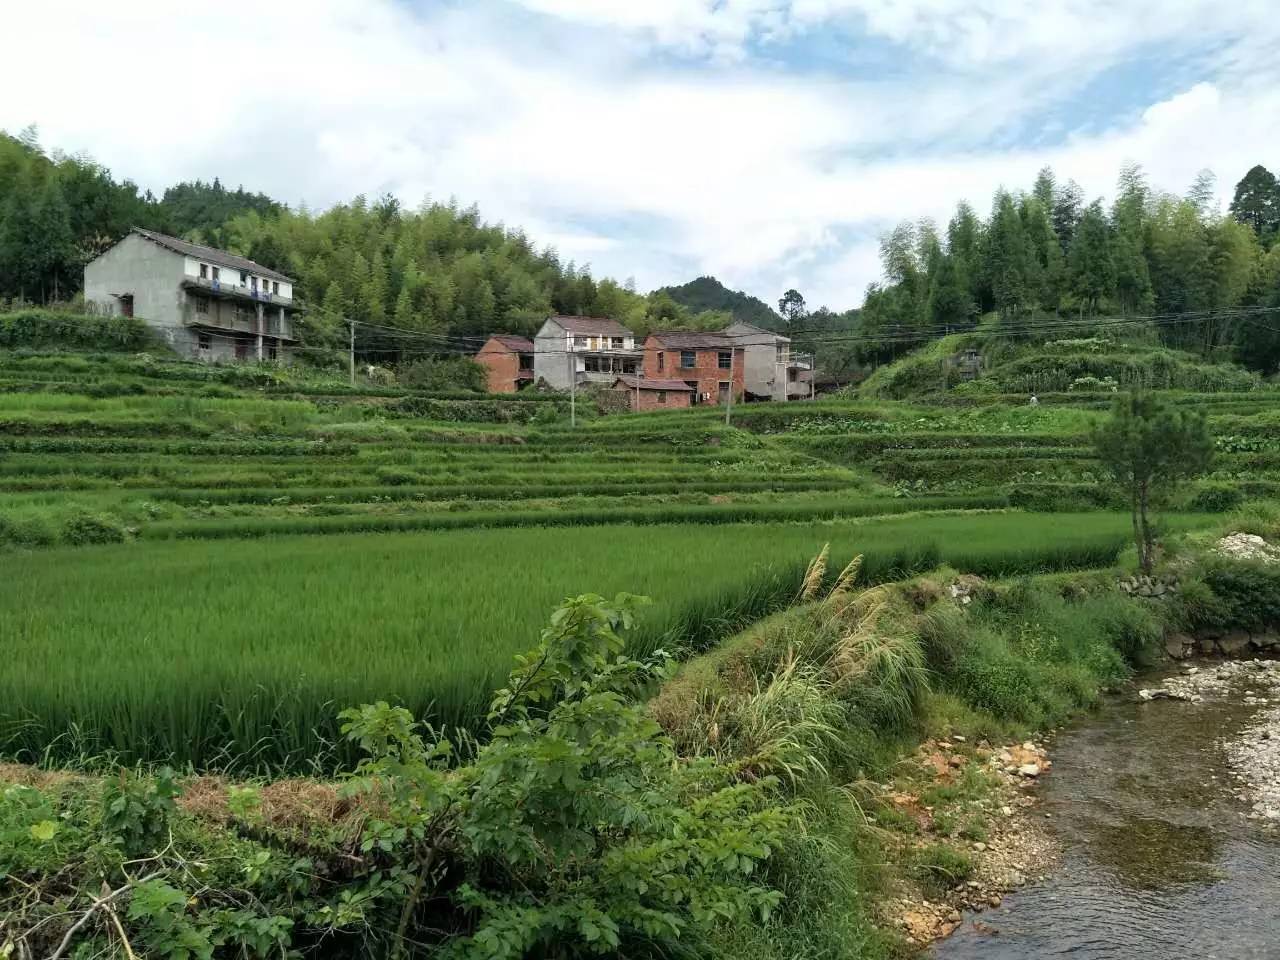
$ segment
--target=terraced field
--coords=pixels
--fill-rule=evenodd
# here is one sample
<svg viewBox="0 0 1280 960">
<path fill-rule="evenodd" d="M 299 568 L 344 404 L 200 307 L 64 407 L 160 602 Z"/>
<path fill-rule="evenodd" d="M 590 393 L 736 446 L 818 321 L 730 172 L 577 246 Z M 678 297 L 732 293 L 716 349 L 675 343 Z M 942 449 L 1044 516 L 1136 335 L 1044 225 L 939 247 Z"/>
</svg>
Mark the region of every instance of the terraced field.
<svg viewBox="0 0 1280 960">
<path fill-rule="evenodd" d="M 869 578 L 948 562 L 982 573 L 1109 564 L 1126 543 L 1128 518 L 1111 511 L 1089 448 L 1092 405 L 941 407 L 847 400 L 740 407 L 727 428 L 719 409 L 599 418 L 584 403 L 578 427 L 569 427 L 562 399 L 435 396 L 388 388 L 350 389 L 340 383 L 134 357 L 0 354 L 0 596 L 0 629 L 11 665 L 0 680 L 0 752 L 28 759 L 101 755 L 263 771 L 325 762 L 341 706 L 380 698 L 397 700 L 439 723 L 473 724 L 514 653 L 531 645 L 549 609 L 568 593 L 627 590 L 655 596 L 642 631 L 647 645 L 693 651 L 793 597 L 806 561 L 829 541 L 837 560 L 866 552 Z M 1170 523 L 1204 523 L 1197 509 L 1223 509 L 1239 490 L 1269 492 L 1280 441 L 1280 410 L 1261 394 L 1214 415 L 1224 446 L 1216 478 L 1181 492 Z M 1078 512 L 1010 512 L 1012 504 Z"/>
</svg>

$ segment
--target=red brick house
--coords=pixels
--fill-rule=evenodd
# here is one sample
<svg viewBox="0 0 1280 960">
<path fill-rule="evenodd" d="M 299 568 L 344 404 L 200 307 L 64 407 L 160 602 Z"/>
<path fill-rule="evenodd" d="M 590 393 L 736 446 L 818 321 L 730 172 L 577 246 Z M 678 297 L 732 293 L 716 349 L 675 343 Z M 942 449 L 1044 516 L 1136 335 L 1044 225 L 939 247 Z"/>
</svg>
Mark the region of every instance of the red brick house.
<svg viewBox="0 0 1280 960">
<path fill-rule="evenodd" d="M 664 331 L 650 334 L 644 344 L 643 376 L 649 380 L 677 379 L 688 383 L 693 389 L 693 403 L 725 404 L 732 388 L 734 402 L 742 401 L 744 390 L 744 350 L 734 339 L 720 333 L 703 333 L 679 331 Z"/>
<path fill-rule="evenodd" d="M 534 345 L 531 339 L 514 335 L 496 334 L 491 336 L 474 358 L 487 368 L 488 383 L 487 388 L 489 393 L 513 393 L 534 381 Z"/>
<path fill-rule="evenodd" d="M 645 411 L 689 408 L 693 401 L 694 387 L 684 380 L 653 380 L 631 376 L 617 377 L 613 389 L 627 392 L 630 402 L 631 411 Z"/>
</svg>

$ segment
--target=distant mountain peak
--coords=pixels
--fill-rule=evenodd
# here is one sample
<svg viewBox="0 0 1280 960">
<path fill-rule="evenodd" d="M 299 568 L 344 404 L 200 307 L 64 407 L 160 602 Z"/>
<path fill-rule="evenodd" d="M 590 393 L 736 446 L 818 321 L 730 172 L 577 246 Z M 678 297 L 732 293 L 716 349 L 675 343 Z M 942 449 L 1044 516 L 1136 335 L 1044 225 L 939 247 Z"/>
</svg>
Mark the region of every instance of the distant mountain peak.
<svg viewBox="0 0 1280 960">
<path fill-rule="evenodd" d="M 656 292 L 666 293 L 675 302 L 696 312 L 707 311 L 723 311 L 731 313 L 734 319 L 747 322 L 767 329 L 778 330 L 786 326 L 782 317 L 766 303 L 758 298 L 742 291 L 731 290 L 713 276 L 701 276 L 682 285 L 665 287 Z"/>
</svg>

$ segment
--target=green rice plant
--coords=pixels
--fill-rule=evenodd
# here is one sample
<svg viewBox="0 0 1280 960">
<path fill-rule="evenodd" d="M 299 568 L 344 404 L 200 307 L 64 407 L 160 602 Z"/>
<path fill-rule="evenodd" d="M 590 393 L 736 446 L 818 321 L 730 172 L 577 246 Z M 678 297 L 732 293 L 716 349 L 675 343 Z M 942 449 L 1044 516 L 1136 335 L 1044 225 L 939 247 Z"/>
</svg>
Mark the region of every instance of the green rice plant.
<svg viewBox="0 0 1280 960">
<path fill-rule="evenodd" d="M 605 522 L 641 526 L 675 523 L 714 526 L 739 523 L 798 522 L 957 509 L 992 509 L 1004 506 L 1005 498 L 994 495 L 905 499 L 840 498 L 810 502 L 710 504 L 671 504 L 637 507 L 620 506 L 604 514 L 598 509 L 517 510 L 385 515 L 306 516 L 283 518 L 259 517 L 163 522 L 141 529 L 142 539 L 232 539 L 274 537 L 301 534 L 341 534 L 363 532 L 398 532 L 476 528 L 569 527 L 596 527 Z M 1098 552 L 1094 543 L 1083 548 L 1090 554 Z"/>
<path fill-rule="evenodd" d="M 942 558 L 959 569 L 1042 571 L 1086 561 L 1112 562 L 1125 540 L 1127 517 L 1105 513 L 1040 515 L 1008 513 L 887 518 L 829 522 L 503 529 L 206 543 L 178 542 L 55 549 L 25 556 L 0 582 L 0 636 L 4 636 L 7 668 L 0 676 L 0 741 L 8 754 L 31 760 L 56 747 L 72 725 L 82 731 L 78 748 L 122 757 L 257 769 L 304 768 L 324 743 L 335 743 L 334 706 L 386 698 L 438 723 L 471 725 L 485 712 L 485 700 L 529 635 L 563 597 L 587 589 L 607 595 L 626 589 L 662 599 L 644 613 L 637 637 L 638 648 L 698 652 L 793 600 L 809 560 L 824 542 L 839 565 L 861 553 L 863 584 L 932 567 Z"/>
</svg>

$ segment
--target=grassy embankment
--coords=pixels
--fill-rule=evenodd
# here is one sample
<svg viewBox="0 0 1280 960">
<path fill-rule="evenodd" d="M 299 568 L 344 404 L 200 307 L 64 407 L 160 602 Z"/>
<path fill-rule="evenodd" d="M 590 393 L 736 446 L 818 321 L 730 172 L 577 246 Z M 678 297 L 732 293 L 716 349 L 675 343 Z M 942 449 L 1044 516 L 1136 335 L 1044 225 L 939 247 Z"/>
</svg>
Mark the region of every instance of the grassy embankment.
<svg viewBox="0 0 1280 960">
<path fill-rule="evenodd" d="M 685 754 L 740 764 L 753 776 L 776 776 L 804 813 L 805 830 L 770 863 L 769 878 L 788 896 L 770 923 L 726 930 L 718 955 L 793 958 L 899 956 L 899 931 L 885 929 L 876 906 L 888 896 L 940 900 L 964 887 L 989 826 L 1003 818 L 989 759 L 998 746 L 1058 724 L 1091 705 L 1137 667 L 1162 656 L 1161 641 L 1167 631 L 1271 629 L 1280 596 L 1280 571 L 1266 564 L 1225 559 L 1212 552 L 1213 540 L 1224 532 L 1244 530 L 1280 539 L 1280 519 L 1271 505 L 1256 505 L 1216 526 L 1174 538 L 1160 575 L 1176 573 L 1180 590 L 1160 601 L 1131 599 L 1117 588 L 1114 571 L 1064 573 L 972 585 L 968 605 L 950 599 L 955 572 L 944 570 L 859 594 L 831 588 L 831 569 L 811 602 L 771 617 L 686 664 L 649 707 Z M 930 744 L 931 756 L 914 752 L 919 743 Z"/>
</svg>

